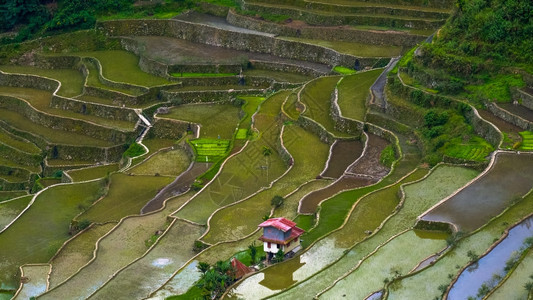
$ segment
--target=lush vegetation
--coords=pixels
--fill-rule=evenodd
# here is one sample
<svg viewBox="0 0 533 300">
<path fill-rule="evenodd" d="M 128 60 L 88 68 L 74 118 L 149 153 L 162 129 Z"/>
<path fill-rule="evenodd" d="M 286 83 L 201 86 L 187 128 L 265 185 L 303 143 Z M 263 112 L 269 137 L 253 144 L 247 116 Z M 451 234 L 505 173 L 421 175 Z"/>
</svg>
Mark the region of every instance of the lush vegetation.
<svg viewBox="0 0 533 300">
<path fill-rule="evenodd" d="M 202 138 L 204 139 L 197 139 L 190 142 L 193 146 L 196 154 L 196 161 L 201 162 L 215 162 L 226 156 L 229 150 L 231 142 L 230 140 L 226 140 L 210 139 Z"/>
</svg>

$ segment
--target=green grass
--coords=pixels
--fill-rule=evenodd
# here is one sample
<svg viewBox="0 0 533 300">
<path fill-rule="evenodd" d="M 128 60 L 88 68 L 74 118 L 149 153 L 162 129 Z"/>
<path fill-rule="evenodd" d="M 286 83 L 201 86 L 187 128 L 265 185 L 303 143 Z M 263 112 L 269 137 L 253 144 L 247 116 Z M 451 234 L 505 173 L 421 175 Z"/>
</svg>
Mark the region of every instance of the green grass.
<svg viewBox="0 0 533 300">
<path fill-rule="evenodd" d="M 91 167 L 77 170 L 72 170 L 67 172 L 70 176 L 74 182 L 86 181 L 104 177 L 109 173 L 118 171 L 120 165 L 116 164 L 111 164 L 107 165 Z"/>
<path fill-rule="evenodd" d="M 99 60 L 102 66 L 102 73 L 105 78 L 114 81 L 127 83 L 149 87 L 170 84 L 171 82 L 165 79 L 142 71 L 138 66 L 139 58 L 130 52 L 119 50 L 107 50 L 105 51 L 81 52 L 74 52 L 69 54 L 84 57 L 93 57 Z"/>
<path fill-rule="evenodd" d="M 80 207 L 87 207 L 98 198 L 102 187 L 101 182 L 88 183 L 58 186 L 48 189 L 38 196 L 33 205 L 10 227 L 0 235 L 0 243 L 2 247 L 0 254 L 0 259 L 3 263 L 0 267 L 0 283 L 9 287 L 19 284 L 18 277 L 14 276 L 17 272 L 19 266 L 28 263 L 46 263 L 56 252 L 63 242 L 72 237 L 67 233 L 71 221 L 80 211 Z"/>
<path fill-rule="evenodd" d="M 280 37 L 282 39 L 301 42 L 325 47 L 338 51 L 338 52 L 352 55 L 362 57 L 391 57 L 398 56 L 401 54 L 402 46 L 375 45 L 371 45 L 362 43 L 349 42 L 337 41 L 331 41 L 308 39 L 292 37 Z"/>
<path fill-rule="evenodd" d="M 353 69 L 341 66 L 335 66 L 332 70 L 342 75 L 352 75 L 356 73 L 357 73 L 357 71 Z"/>
<path fill-rule="evenodd" d="M 61 82 L 61 87 L 58 92 L 58 95 L 68 97 L 73 97 L 81 94 L 83 90 L 83 85 L 85 80 L 83 75 L 80 71 L 73 69 L 43 69 L 35 67 L 27 66 L 5 65 L 0 66 L 0 70 L 10 73 L 29 74 L 37 75 L 55 79 Z"/>
<path fill-rule="evenodd" d="M 137 143 L 131 143 L 129 147 L 123 154 L 126 157 L 136 157 L 141 155 L 145 153 L 146 151 L 144 147 Z"/>
<path fill-rule="evenodd" d="M 522 138 L 522 142 L 520 148 L 522 150 L 530 151 L 533 150 L 533 132 L 528 131 L 524 131 L 519 133 Z"/>
<path fill-rule="evenodd" d="M 343 116 L 357 120 L 363 121 L 366 113 L 366 100 L 369 94 L 369 89 L 383 71 L 380 69 L 360 73 L 344 77 L 338 86 L 339 93 L 338 104 L 341 110 Z"/>
<path fill-rule="evenodd" d="M 464 88 L 470 93 L 467 97 L 475 101 L 484 100 L 499 102 L 511 102 L 512 98 L 510 89 L 514 87 L 520 88 L 526 86 L 520 74 L 500 74 L 496 75 L 479 78 L 483 83 L 478 85 L 469 85 Z"/>
<path fill-rule="evenodd" d="M 195 285 L 194 285 L 185 293 L 181 295 L 170 296 L 170 297 L 165 298 L 165 300 L 203 300 L 204 298 L 204 293 L 200 288 Z"/>
<path fill-rule="evenodd" d="M 129 170 L 128 169 L 128 173 L 139 175 L 156 175 L 154 174 L 173 176 L 178 176 L 188 168 L 190 164 L 190 160 L 185 150 L 181 149 L 176 149 L 178 150 L 164 151 L 156 154 L 150 158 L 146 161 L 135 167 Z"/>
<path fill-rule="evenodd" d="M 340 132 L 335 129 L 335 124 L 330 114 L 331 110 L 331 96 L 340 77 L 336 76 L 332 76 L 330 77 L 322 77 L 314 80 L 307 84 L 303 91 L 301 93 L 301 100 L 307 107 L 304 114 L 318 123 L 325 127 L 327 131 L 331 132 L 333 135 L 341 137 L 347 137 L 351 135 Z"/>
<path fill-rule="evenodd" d="M 173 177 L 134 176 L 129 176 L 125 174 L 118 173 L 111 175 L 109 190 L 106 196 L 77 218 L 79 220 L 87 219 L 93 222 L 102 223 L 113 221 L 118 221 L 125 216 L 138 214 L 143 206 L 156 195 L 158 191 L 173 181 Z"/>
<path fill-rule="evenodd" d="M 222 77 L 235 76 L 239 74 L 235 73 L 192 73 L 180 72 L 178 73 L 171 73 L 170 75 L 174 77 Z"/>
<path fill-rule="evenodd" d="M 34 144 L 20 137 L 16 136 L 13 135 L 2 128 L 0 128 L 0 143 L 2 143 L 9 146 L 24 152 L 32 154 L 39 154 L 43 151 Z"/>
<path fill-rule="evenodd" d="M 172 108 L 169 114 L 161 115 L 160 118 L 179 120 L 199 124 L 201 125 L 200 133 L 200 137 L 205 138 L 212 138 L 216 139 L 220 136 L 221 139 L 231 139 L 240 121 L 239 113 L 240 109 L 237 107 L 230 104 L 192 104 L 188 105 L 183 105 Z"/>
<path fill-rule="evenodd" d="M 196 154 L 196 162 L 212 162 L 217 161 L 227 155 L 231 141 L 229 140 L 205 139 L 206 138 L 202 139 L 193 140 L 190 142 L 193 146 Z"/>
<path fill-rule="evenodd" d="M 113 146 L 113 143 L 76 133 L 59 130 L 37 124 L 20 114 L 15 112 L 4 109 L 0 109 L 0 120 L 6 121 L 10 125 L 17 129 L 35 134 L 52 143 L 81 146 L 82 145 L 88 146 L 105 147 Z"/>
</svg>

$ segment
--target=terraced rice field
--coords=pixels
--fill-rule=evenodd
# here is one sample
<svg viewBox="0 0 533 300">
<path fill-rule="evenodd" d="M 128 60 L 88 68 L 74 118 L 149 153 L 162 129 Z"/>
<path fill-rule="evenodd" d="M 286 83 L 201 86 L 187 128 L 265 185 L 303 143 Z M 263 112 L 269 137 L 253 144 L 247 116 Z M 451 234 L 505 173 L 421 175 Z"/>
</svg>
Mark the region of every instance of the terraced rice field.
<svg viewBox="0 0 533 300">
<path fill-rule="evenodd" d="M 231 279 L 215 299 L 373 299 L 381 295 L 388 299 L 438 299 L 476 255 L 481 257 L 501 238 L 503 232 L 532 214 L 531 170 L 533 134 L 510 126 L 484 111 L 481 115 L 508 135 L 503 147 L 514 151 L 492 153 L 499 145 L 490 134 L 467 136 L 446 143 L 443 157 L 428 159 L 432 153 L 420 128 L 426 109 L 391 91 L 382 68 L 390 59 L 401 54 L 441 26 L 453 7 L 449 1 L 423 3 L 392 1 L 385 3 L 338 0 L 250 1 L 224 18 L 191 12 L 164 21 L 162 12 L 156 12 L 147 20 L 99 21 L 95 33 L 102 39 L 93 47 L 82 42 L 74 48 L 59 44 L 33 50 L 12 61 L 0 57 L 1 72 L 32 75 L 30 82 L 4 73 L 0 96 L 0 149 L 0 299 L 32 299 L 198 299 L 210 295 L 197 286 L 206 280 L 200 269 L 201 262 L 213 264 L 236 257 L 248 265 L 253 264 L 249 248 L 260 249 L 258 256 L 265 255 L 258 225 L 270 217 L 285 217 L 304 229 L 299 250 L 278 263 L 256 260 L 256 272 L 233 284 Z M 530 249 L 492 291 L 487 299 L 525 299 L 533 259 Z M 385 148 L 394 150 L 394 162 L 385 164 L 379 160 Z M 429 91 L 402 70 L 402 77 L 416 89 Z M 438 231 L 424 230 L 421 220 L 437 221 Z M 39 80 L 40 75 L 62 83 L 56 94 L 54 84 Z M 479 132 L 485 131 L 476 119 L 467 124 Z M 441 160 L 469 162 L 461 165 L 436 163 Z M 446 222 L 454 229 L 451 233 L 439 227 Z M 368 102 L 387 91 L 385 100 Z M 276 195 L 284 198 L 279 206 L 272 202 Z M 113 50 L 102 49 L 107 42 Z M 342 118 L 332 115 L 339 109 Z"/>
</svg>

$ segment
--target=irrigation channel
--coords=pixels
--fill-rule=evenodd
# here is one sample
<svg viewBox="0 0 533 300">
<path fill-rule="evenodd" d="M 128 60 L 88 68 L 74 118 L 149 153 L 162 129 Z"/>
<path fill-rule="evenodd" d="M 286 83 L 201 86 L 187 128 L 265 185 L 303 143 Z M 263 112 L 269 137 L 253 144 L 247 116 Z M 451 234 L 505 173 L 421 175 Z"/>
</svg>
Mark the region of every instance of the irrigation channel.
<svg viewBox="0 0 533 300">
<path fill-rule="evenodd" d="M 532 245 L 526 245 L 526 239 L 533 238 L 533 215 L 509 230 L 508 235 L 502 240 L 488 253 L 465 269 L 450 289 L 447 299 L 451 300 L 460 299 L 464 299 L 469 296 L 476 297 L 480 288 L 484 285 L 491 289 L 499 283 L 505 276 L 509 270 L 509 267 L 519 260 L 521 254 L 529 249 L 526 249 Z"/>
</svg>

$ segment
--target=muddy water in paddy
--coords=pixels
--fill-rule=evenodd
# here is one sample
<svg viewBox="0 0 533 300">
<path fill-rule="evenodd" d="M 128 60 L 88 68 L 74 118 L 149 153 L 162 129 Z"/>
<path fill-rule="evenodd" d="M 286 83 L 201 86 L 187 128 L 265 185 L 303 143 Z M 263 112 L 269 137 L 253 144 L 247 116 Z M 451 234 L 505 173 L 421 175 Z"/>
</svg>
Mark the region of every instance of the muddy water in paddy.
<svg viewBox="0 0 533 300">
<path fill-rule="evenodd" d="M 529 237 L 533 237 L 533 217 L 529 217 L 510 230 L 508 235 L 486 255 L 479 259 L 478 263 L 472 265 L 464 270 L 450 290 L 448 297 L 449 300 L 460 299 L 464 299 L 470 296 L 475 296 L 483 283 L 488 283 L 493 279 L 493 275 L 497 274 L 503 277 L 506 273 L 504 269 L 508 260 L 521 251 L 524 246 L 524 240 Z M 492 283 L 496 284 L 498 280 Z"/>
<path fill-rule="evenodd" d="M 369 185 L 377 182 L 389 172 L 388 168 L 381 165 L 379 161 L 380 155 L 384 148 L 388 145 L 388 141 L 375 135 L 369 134 L 367 149 L 359 161 L 348 170 L 351 174 L 346 174 L 330 186 L 320 190 L 315 191 L 302 198 L 299 213 L 310 214 L 315 212 L 318 205 L 321 201 L 330 197 L 344 190 L 354 189 L 360 187 Z"/>
<path fill-rule="evenodd" d="M 169 185 L 164 188 L 151 200 L 141 209 L 141 214 L 149 213 L 157 210 L 163 207 L 163 204 L 166 199 L 179 195 L 187 191 L 191 185 L 197 177 L 205 172 L 211 167 L 212 163 L 201 163 L 195 162 L 190 168 L 179 176 Z"/>
<path fill-rule="evenodd" d="M 339 140 L 333 145 L 328 167 L 322 174 L 323 177 L 338 178 L 342 176 L 350 164 L 360 157 L 363 151 L 364 146 L 362 142 L 358 140 L 348 141 Z"/>
<path fill-rule="evenodd" d="M 503 132 L 516 133 L 523 131 L 523 129 L 508 122 L 496 116 L 490 112 L 485 110 L 484 110 L 479 109 L 478 112 L 482 118 L 490 122 Z"/>
<path fill-rule="evenodd" d="M 498 106 L 505 110 L 506 110 L 525 119 L 529 121 L 533 121 L 533 111 L 521 105 L 515 105 L 511 103 L 502 103 L 498 104 Z"/>
<path fill-rule="evenodd" d="M 497 154 L 496 160 L 490 170 L 472 183 L 444 202 L 430 211 L 422 217 L 423 220 L 447 222 L 455 224 L 461 231 L 471 231 L 477 229 L 499 213 L 515 199 L 524 195 L 533 187 L 533 155 L 529 154 L 505 153 L 501 152 Z"/>
</svg>

